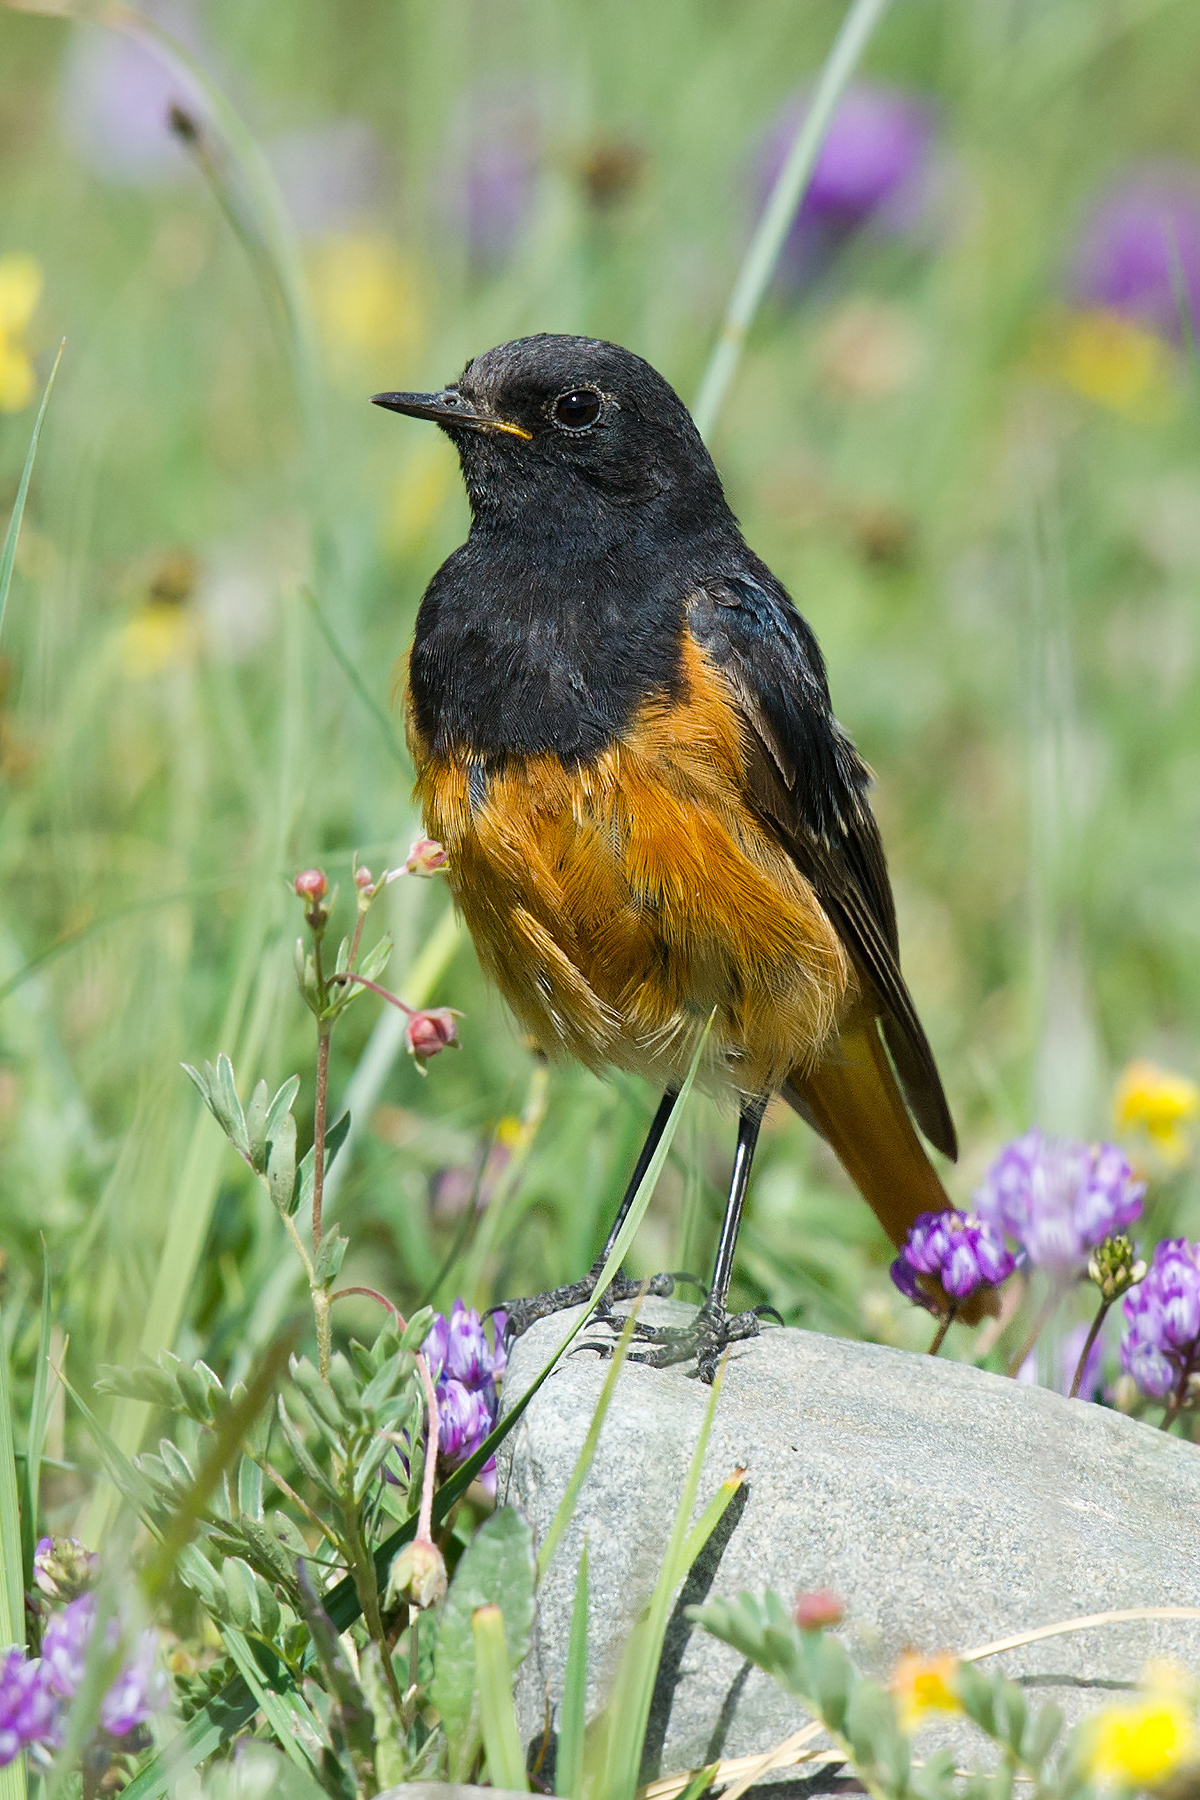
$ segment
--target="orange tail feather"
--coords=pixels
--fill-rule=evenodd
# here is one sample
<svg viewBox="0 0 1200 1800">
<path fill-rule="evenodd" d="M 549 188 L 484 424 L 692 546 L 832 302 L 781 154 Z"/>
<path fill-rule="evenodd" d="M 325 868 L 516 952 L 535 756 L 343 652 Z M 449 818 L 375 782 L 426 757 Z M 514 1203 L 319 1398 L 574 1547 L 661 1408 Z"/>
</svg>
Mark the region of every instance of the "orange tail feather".
<svg viewBox="0 0 1200 1800">
<path fill-rule="evenodd" d="M 858 1013 L 844 1023 L 831 1053 L 811 1072 L 794 1071 L 783 1091 L 785 1097 L 824 1137 L 895 1245 L 899 1246 L 920 1212 L 945 1210 L 953 1204 L 917 1136 L 890 1065 L 874 1018 Z M 995 1289 L 982 1289 L 958 1306 L 957 1317 L 971 1324 L 999 1309 Z"/>
</svg>

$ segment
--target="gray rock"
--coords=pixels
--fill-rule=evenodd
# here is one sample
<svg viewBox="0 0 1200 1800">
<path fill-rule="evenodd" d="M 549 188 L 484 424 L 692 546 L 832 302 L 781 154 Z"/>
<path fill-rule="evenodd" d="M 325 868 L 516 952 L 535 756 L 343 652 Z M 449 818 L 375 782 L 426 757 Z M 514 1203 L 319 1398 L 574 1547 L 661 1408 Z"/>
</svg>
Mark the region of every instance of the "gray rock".
<svg viewBox="0 0 1200 1800">
<path fill-rule="evenodd" d="M 678 1600 L 660 1668 L 642 1779 L 769 1749 L 804 1722 L 804 1713 L 765 1676 L 688 1624 L 682 1607 L 710 1596 L 833 1588 L 848 1603 L 842 1638 L 861 1669 L 886 1677 L 902 1649 L 964 1651 L 1054 1621 L 1114 1609 L 1200 1604 L 1200 1449 L 1121 1415 L 940 1359 L 801 1331 L 771 1329 L 732 1350 L 699 1488 L 698 1511 L 733 1469 L 746 1466 L 746 1481 Z M 602 1704 L 630 1626 L 652 1590 L 710 1393 L 686 1371 L 624 1366 L 574 1518 L 541 1585 L 535 1642 L 518 1681 L 518 1713 L 527 1743 L 542 1733 L 546 1700 L 561 1697 L 576 1568 L 586 1538 L 591 1572 L 589 1715 Z M 1136 1677 L 1148 1658 L 1170 1656 L 1200 1669 L 1200 1622 L 1169 1620 L 1092 1628 L 1000 1655 L 985 1664 L 1029 1685 L 1031 1704 L 1054 1700 L 1072 1720 Z M 500 1466 L 499 1497 L 520 1506 L 543 1541 L 583 1444 L 608 1364 L 576 1349 L 550 1377 L 507 1442 Z M 504 1389 L 510 1406 L 547 1362 L 575 1314 L 540 1322 L 513 1347 Z M 924 1727 L 917 1750 L 944 1743 L 974 1760 L 980 1742 L 963 1722 Z M 646 1302 L 645 1319 L 679 1324 L 691 1311 L 674 1302 Z"/>
</svg>

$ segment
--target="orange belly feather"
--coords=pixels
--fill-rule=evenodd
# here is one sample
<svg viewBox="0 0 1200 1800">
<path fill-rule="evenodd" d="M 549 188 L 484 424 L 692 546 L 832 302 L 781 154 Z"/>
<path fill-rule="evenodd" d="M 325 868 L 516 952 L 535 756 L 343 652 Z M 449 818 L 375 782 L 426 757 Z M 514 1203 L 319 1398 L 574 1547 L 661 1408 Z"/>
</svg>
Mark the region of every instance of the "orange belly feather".
<svg viewBox="0 0 1200 1800">
<path fill-rule="evenodd" d="M 777 1090 L 792 1072 L 814 1067 L 858 993 L 841 941 L 806 879 L 745 806 L 741 727 L 723 680 L 692 640 L 685 640 L 686 702 L 649 699 L 624 732 L 595 759 L 568 769 L 549 753 L 514 759 L 490 774 L 474 804 L 466 754 L 433 755 L 407 715 L 426 831 L 448 849 L 448 879 L 484 966 L 528 1031 L 548 1054 L 571 1054 L 597 1070 L 615 1064 L 666 1086 L 686 1073 L 704 1024 L 716 1010 L 700 1078 L 708 1088 L 748 1095 Z"/>
</svg>

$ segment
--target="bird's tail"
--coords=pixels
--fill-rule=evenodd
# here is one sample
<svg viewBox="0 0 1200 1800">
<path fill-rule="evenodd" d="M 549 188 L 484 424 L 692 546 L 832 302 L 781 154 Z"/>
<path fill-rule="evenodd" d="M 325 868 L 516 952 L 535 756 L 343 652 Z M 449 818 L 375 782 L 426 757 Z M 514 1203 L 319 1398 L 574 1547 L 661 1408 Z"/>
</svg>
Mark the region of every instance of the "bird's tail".
<svg viewBox="0 0 1200 1800">
<path fill-rule="evenodd" d="M 811 1072 L 794 1071 L 783 1089 L 784 1098 L 827 1140 L 845 1170 L 869 1204 L 894 1245 L 899 1246 L 920 1212 L 940 1212 L 953 1206 L 914 1129 L 874 1019 L 864 1010 L 847 1019 L 823 1061 Z M 987 1287 L 957 1305 L 957 1317 L 970 1324 L 999 1309 L 996 1291 Z"/>
</svg>

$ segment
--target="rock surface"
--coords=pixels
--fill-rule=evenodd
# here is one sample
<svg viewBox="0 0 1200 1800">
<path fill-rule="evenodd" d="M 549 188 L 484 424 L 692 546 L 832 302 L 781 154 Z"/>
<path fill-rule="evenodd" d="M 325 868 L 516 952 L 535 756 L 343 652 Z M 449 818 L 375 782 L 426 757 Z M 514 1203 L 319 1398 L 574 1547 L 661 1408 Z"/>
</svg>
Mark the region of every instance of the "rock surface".
<svg viewBox="0 0 1200 1800">
<path fill-rule="evenodd" d="M 672 1617 L 655 1695 L 644 1778 L 769 1749 L 804 1722 L 802 1711 L 760 1672 L 689 1625 L 682 1608 L 710 1596 L 833 1588 L 848 1604 L 842 1639 L 863 1670 L 885 1676 L 902 1648 L 967 1650 L 1054 1621 L 1113 1609 L 1200 1605 L 1200 1449 L 1113 1412 L 939 1359 L 795 1330 L 769 1329 L 731 1352 L 699 1489 L 698 1511 L 733 1469 L 745 1465 L 748 1477 L 682 1592 Z M 624 1366 L 571 1524 L 541 1585 L 535 1642 L 518 1681 L 518 1713 L 526 1742 L 541 1734 L 547 1697 L 561 1696 L 577 1561 L 586 1538 L 591 1576 L 589 1714 L 602 1704 L 627 1634 L 654 1583 L 710 1392 L 682 1370 Z M 1011 1651 L 986 1663 L 1029 1685 L 1032 1705 L 1053 1699 L 1072 1720 L 1136 1678 L 1147 1658 L 1170 1656 L 1200 1669 L 1200 1622 L 1167 1619 L 1089 1629 Z M 499 1472 L 499 1497 L 521 1507 L 542 1542 L 579 1454 L 608 1365 L 578 1348 L 554 1371 L 506 1443 Z M 548 1361 L 575 1315 L 563 1314 L 535 1325 L 512 1349 L 504 1388 L 510 1406 Z M 972 1759 L 980 1745 L 967 1726 L 948 1722 L 922 1732 L 918 1749 L 945 1742 Z M 678 1303 L 649 1301 L 645 1319 L 679 1324 L 692 1314 Z"/>
</svg>

